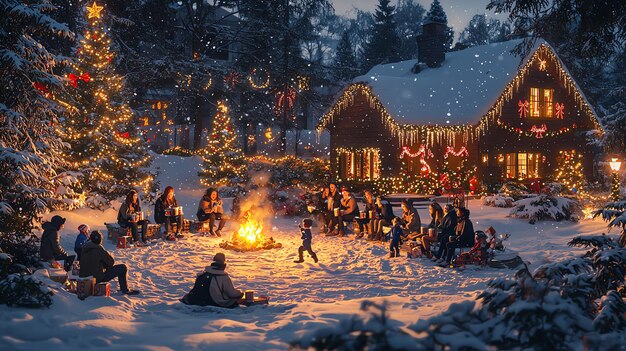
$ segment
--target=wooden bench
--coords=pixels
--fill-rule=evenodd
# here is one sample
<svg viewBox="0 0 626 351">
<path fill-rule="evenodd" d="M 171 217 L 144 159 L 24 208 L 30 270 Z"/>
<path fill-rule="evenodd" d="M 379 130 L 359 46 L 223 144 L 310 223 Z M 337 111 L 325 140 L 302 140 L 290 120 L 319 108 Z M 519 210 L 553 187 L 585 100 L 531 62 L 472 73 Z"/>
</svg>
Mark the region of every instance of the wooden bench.
<svg viewBox="0 0 626 351">
<path fill-rule="evenodd" d="M 111 242 L 117 243 L 118 237 L 127 236 L 132 236 L 131 228 L 125 228 L 116 223 L 105 223 L 107 230 L 107 239 L 113 241 Z M 160 232 L 161 224 L 148 224 L 147 228 L 146 239 L 152 239 L 163 238 Z M 142 226 L 138 226 L 138 232 L 141 236 Z"/>
</svg>

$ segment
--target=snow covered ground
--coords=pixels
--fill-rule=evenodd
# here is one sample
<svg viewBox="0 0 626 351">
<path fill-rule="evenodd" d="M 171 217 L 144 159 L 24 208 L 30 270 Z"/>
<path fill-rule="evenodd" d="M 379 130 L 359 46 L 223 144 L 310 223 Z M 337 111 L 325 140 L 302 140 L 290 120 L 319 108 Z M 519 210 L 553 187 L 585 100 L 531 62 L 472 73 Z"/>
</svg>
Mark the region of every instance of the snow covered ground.
<svg viewBox="0 0 626 351">
<path fill-rule="evenodd" d="M 229 272 L 237 288 L 248 289 L 271 296 L 270 305 L 249 307 L 226 311 L 218 309 L 186 306 L 177 301 L 191 288 L 196 274 L 210 263 L 221 239 L 193 235 L 176 242 L 160 242 L 148 247 L 118 250 L 108 241 L 105 245 L 119 263 L 126 263 L 130 269 L 130 286 L 143 292 L 138 296 L 89 297 L 84 302 L 49 280 L 55 292 L 51 309 L 33 310 L 0 306 L 0 350 L 69 350 L 106 348 L 112 350 L 167 350 L 222 349 L 226 346 L 234 350 L 255 350 L 286 349 L 288 343 L 319 328 L 331 326 L 357 312 L 363 300 L 388 301 L 393 323 L 410 323 L 441 312 L 454 302 L 474 298 L 490 278 L 513 274 L 509 269 L 475 268 L 460 271 L 437 267 L 428 260 L 403 258 L 389 259 L 386 246 L 352 238 L 322 237 L 314 234 L 313 247 L 320 259 L 319 265 L 308 259 L 302 264 L 293 263 L 299 244 L 298 218 L 274 218 L 263 232 L 284 244 L 282 249 L 249 253 L 226 252 Z M 585 221 L 578 223 L 541 222 L 533 226 L 523 220 L 505 217 L 510 209 L 482 207 L 479 200 L 470 203 L 475 230 L 490 227 L 512 234 L 506 245 L 517 251 L 534 268 L 543 263 L 580 254 L 579 250 L 567 247 L 566 242 L 575 235 L 602 233 L 606 227 L 602 221 Z M 193 214 L 203 190 L 196 176 L 200 159 L 159 156 L 155 162 L 161 172 L 161 186 L 172 185 L 189 218 Z M 54 213 L 68 218 L 61 240 L 63 246 L 71 252 L 78 225 L 86 222 L 93 229 L 105 229 L 103 222 L 115 222 L 116 210 L 98 211 L 83 209 L 75 211 Z M 419 210 L 424 223 L 428 216 L 426 210 Z M 112 290 L 117 290 L 117 282 L 112 282 Z M 234 227 L 228 223 L 225 233 Z"/>
</svg>

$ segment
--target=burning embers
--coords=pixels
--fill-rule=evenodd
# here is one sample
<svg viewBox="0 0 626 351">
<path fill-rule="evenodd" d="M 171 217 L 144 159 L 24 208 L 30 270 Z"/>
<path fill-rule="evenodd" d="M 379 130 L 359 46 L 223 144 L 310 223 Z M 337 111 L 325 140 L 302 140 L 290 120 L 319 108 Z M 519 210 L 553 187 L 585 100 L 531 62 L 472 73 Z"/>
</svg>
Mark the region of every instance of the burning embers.
<svg viewBox="0 0 626 351">
<path fill-rule="evenodd" d="M 234 232 L 230 239 L 219 244 L 221 248 L 238 251 L 246 251 L 267 250 L 275 248 L 281 248 L 282 244 L 275 242 L 272 237 L 266 238 L 262 233 L 262 223 L 251 215 L 251 211 L 247 211 L 245 215 L 240 220 L 240 226 L 238 230 Z"/>
</svg>

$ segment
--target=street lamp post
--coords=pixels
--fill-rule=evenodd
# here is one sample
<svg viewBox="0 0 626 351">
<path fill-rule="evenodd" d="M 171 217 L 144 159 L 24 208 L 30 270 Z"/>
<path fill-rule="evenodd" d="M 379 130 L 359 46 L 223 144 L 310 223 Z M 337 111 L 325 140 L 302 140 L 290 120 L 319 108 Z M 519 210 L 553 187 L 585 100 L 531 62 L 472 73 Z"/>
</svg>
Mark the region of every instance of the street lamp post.
<svg viewBox="0 0 626 351">
<path fill-rule="evenodd" d="M 609 164 L 612 171 L 611 196 L 610 196 L 612 201 L 620 201 L 620 186 L 619 171 L 621 166 L 621 162 L 616 158 L 612 158 Z"/>
</svg>

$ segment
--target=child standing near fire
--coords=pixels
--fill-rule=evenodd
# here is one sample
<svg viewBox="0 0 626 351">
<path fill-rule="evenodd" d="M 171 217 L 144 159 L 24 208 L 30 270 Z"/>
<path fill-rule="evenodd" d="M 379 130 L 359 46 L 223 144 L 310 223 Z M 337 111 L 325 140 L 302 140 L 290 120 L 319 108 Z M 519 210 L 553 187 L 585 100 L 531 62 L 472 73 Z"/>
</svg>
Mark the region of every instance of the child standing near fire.
<svg viewBox="0 0 626 351">
<path fill-rule="evenodd" d="M 299 259 L 293 262 L 300 263 L 304 262 L 303 254 L 306 250 L 317 264 L 318 260 L 316 253 L 312 249 L 311 245 L 312 239 L 312 234 L 311 229 L 313 221 L 307 218 L 308 219 L 303 219 L 302 224 L 299 226 L 301 234 L 302 244 L 298 250 L 299 255 Z"/>
</svg>

